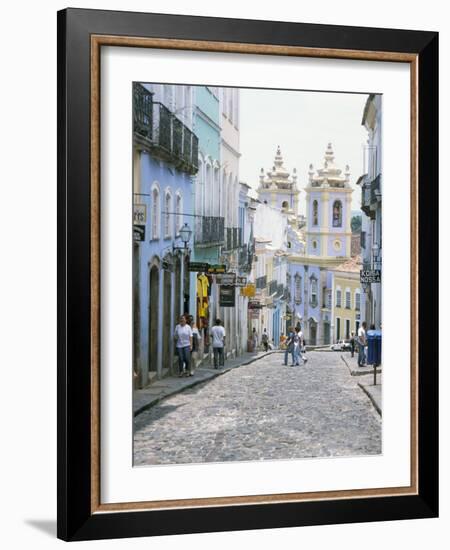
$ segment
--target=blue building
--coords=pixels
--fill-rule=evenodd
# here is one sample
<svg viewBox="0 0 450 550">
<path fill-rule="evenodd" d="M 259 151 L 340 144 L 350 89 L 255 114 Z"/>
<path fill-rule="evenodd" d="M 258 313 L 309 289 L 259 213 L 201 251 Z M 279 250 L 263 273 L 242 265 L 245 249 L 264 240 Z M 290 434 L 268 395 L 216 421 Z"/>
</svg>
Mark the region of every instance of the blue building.
<svg viewBox="0 0 450 550">
<path fill-rule="evenodd" d="M 193 130 L 198 138 L 198 169 L 194 182 L 194 199 L 193 248 L 191 261 L 212 264 L 220 264 L 220 252 L 225 240 L 225 230 L 223 212 L 224 206 L 221 202 L 220 159 L 220 151 L 221 131 L 219 113 L 219 88 L 196 86 L 193 90 Z M 217 314 L 218 300 L 217 289 L 213 279 L 204 273 L 198 272 L 191 281 L 190 302 L 190 311 L 195 314 L 197 325 L 203 332 L 205 337 L 208 333 L 207 328 Z"/>
<path fill-rule="evenodd" d="M 198 171 L 198 140 L 192 129 L 193 88 L 188 86 L 152 85 L 135 83 L 133 89 L 134 137 L 133 160 L 134 232 L 133 257 L 133 343 L 135 379 L 138 387 L 143 387 L 153 380 L 175 372 L 174 360 L 173 331 L 179 315 L 189 310 L 193 275 L 189 273 L 188 266 L 191 242 L 187 240 L 193 212 L 193 177 Z"/>
</svg>

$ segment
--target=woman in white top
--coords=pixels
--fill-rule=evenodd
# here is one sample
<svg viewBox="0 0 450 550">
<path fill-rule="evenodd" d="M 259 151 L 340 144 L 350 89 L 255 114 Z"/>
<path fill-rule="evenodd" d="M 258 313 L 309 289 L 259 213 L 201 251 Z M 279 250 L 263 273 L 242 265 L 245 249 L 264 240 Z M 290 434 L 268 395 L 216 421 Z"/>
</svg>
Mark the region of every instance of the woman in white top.
<svg viewBox="0 0 450 550">
<path fill-rule="evenodd" d="M 191 354 L 193 341 L 192 328 L 187 324 L 185 316 L 181 316 L 178 325 L 176 325 L 174 334 L 179 364 L 179 376 L 190 375 Z"/>
</svg>

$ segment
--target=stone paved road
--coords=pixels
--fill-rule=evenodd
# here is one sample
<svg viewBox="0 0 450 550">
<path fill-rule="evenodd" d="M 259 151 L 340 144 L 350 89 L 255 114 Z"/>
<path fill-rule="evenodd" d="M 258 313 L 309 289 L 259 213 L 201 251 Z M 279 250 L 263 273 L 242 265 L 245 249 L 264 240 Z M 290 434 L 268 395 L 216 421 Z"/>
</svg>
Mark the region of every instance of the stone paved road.
<svg viewBox="0 0 450 550">
<path fill-rule="evenodd" d="M 309 352 L 307 364 L 300 367 L 283 367 L 281 354 L 273 354 L 249 365 L 238 368 L 169 398 L 135 418 L 135 465 L 237 461 L 376 454 L 381 453 L 381 420 L 368 398 L 350 375 L 338 353 L 322 352 Z"/>
</svg>

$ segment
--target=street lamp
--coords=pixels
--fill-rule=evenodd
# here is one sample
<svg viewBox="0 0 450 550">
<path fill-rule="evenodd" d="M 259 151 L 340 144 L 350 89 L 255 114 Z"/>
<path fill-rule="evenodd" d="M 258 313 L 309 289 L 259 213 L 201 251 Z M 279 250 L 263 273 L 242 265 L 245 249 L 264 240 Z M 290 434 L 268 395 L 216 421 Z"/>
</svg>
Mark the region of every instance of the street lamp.
<svg viewBox="0 0 450 550">
<path fill-rule="evenodd" d="M 183 247 L 179 247 L 175 246 L 175 243 L 173 246 L 173 250 L 187 250 L 190 239 L 192 234 L 192 230 L 191 229 L 187 223 L 184 223 L 183 227 L 180 229 L 179 233 L 179 237 L 183 243 Z"/>
</svg>

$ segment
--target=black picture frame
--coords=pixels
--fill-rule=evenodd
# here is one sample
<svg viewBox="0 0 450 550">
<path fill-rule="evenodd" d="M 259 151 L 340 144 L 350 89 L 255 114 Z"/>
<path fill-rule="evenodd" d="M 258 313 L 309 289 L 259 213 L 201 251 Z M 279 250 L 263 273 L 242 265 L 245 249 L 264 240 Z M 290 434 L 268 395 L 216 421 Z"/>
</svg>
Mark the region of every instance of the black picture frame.
<svg viewBox="0 0 450 550">
<path fill-rule="evenodd" d="M 58 537 L 67 541 L 253 529 L 436 517 L 438 513 L 438 331 L 438 126 L 438 33 L 431 32 L 185 16 L 78 9 L 58 11 L 58 474 Z M 92 35 L 157 38 L 304 47 L 359 52 L 397 52 L 417 55 L 418 101 L 417 105 L 418 235 L 418 343 L 418 363 L 427 367 L 418 369 L 418 492 L 414 495 L 237 505 L 92 513 L 92 485 L 96 482 L 92 467 L 92 414 L 91 407 L 92 385 L 91 365 L 93 350 L 91 334 L 92 281 L 91 216 L 91 41 Z"/>
</svg>

